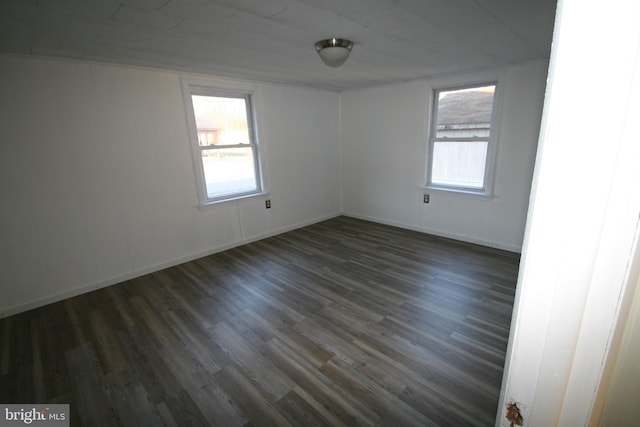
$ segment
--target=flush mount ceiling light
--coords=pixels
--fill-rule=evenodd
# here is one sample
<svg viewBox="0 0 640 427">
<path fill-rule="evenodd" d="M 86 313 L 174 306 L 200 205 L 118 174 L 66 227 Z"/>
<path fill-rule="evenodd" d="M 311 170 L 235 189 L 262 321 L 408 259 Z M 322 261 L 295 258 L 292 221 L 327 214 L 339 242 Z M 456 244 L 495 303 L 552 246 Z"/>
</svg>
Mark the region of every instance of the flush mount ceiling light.
<svg viewBox="0 0 640 427">
<path fill-rule="evenodd" d="M 337 67 L 343 64 L 347 59 L 354 44 L 350 40 L 333 38 L 316 42 L 315 45 L 316 50 L 324 63 L 331 67 Z"/>
</svg>

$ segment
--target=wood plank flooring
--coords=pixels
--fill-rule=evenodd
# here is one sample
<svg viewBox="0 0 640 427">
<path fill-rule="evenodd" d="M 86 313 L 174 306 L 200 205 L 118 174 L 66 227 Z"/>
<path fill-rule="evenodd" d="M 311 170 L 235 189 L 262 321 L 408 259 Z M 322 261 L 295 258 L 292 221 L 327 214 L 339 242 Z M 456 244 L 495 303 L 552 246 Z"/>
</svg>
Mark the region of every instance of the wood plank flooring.
<svg viewBox="0 0 640 427">
<path fill-rule="evenodd" d="M 492 426 L 495 421 L 518 265 L 519 255 L 345 217 L 329 220 L 0 320 L 0 403 L 71 403 L 71 425 L 98 426 Z"/>
</svg>

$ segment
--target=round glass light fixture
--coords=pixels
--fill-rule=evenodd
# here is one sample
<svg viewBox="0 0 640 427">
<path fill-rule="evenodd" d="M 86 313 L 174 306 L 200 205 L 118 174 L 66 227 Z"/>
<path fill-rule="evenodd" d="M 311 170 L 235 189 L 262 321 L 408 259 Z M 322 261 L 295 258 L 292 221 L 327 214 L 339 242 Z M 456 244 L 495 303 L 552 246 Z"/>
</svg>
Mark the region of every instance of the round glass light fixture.
<svg viewBox="0 0 640 427">
<path fill-rule="evenodd" d="M 353 42 L 345 39 L 332 38 L 316 42 L 315 45 L 316 50 L 324 63 L 331 67 L 337 67 L 343 64 L 347 59 L 353 46 Z"/>
</svg>

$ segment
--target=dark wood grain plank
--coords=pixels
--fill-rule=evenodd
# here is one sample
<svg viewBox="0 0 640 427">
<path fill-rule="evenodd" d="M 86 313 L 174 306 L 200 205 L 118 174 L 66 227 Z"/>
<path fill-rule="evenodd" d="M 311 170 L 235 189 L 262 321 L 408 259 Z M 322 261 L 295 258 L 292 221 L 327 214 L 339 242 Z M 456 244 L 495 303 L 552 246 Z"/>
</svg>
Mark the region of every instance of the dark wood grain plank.
<svg viewBox="0 0 640 427">
<path fill-rule="evenodd" d="M 276 366 L 296 383 L 296 390 L 299 388 L 303 390 L 334 417 L 338 418 L 340 422 L 350 426 L 372 426 L 378 423 L 379 417 L 372 409 L 355 400 L 349 392 L 337 386 L 331 380 L 283 342 L 277 339 L 273 339 L 268 344 L 267 351 Z"/>
<path fill-rule="evenodd" d="M 110 388 L 108 382 L 100 372 L 97 360 L 91 344 L 84 344 L 64 353 L 68 365 L 71 379 L 71 389 L 79 416 L 79 425 L 106 426 L 118 425 L 117 418 L 121 415 L 113 411 L 110 401 Z"/>
<path fill-rule="evenodd" d="M 267 426 L 275 426 L 288 427 L 293 426 L 287 419 L 263 393 L 259 390 L 257 385 L 253 383 L 239 370 L 234 365 L 229 365 L 215 375 L 216 377 L 225 390 L 237 403 L 248 416 L 253 420 L 256 425 Z"/>
</svg>

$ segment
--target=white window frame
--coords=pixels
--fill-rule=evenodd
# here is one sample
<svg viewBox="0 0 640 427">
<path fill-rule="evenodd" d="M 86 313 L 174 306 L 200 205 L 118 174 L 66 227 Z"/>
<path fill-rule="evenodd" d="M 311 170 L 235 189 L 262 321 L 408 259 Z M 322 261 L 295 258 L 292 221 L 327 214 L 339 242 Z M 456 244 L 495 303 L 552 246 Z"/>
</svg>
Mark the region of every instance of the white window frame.
<svg viewBox="0 0 640 427">
<path fill-rule="evenodd" d="M 426 167 L 426 189 L 488 197 L 493 197 L 493 183 L 495 171 L 495 160 L 497 149 L 500 109 L 501 111 L 501 91 L 500 78 L 496 77 L 468 82 L 456 82 L 432 87 L 430 93 L 431 100 L 430 105 L 431 110 L 429 122 Z M 475 138 L 462 138 L 462 140 L 487 140 L 487 150 L 482 188 L 443 184 L 432 182 L 433 159 L 434 145 L 436 141 L 437 128 L 438 96 L 439 92 L 474 88 L 495 85 L 495 89 L 490 126 L 490 133 L 488 138 L 481 137 Z"/>
<path fill-rule="evenodd" d="M 199 208 L 203 209 L 224 203 L 238 201 L 248 198 L 265 195 L 261 150 L 258 138 L 255 104 L 256 87 L 251 85 L 188 77 L 183 76 L 182 81 L 184 101 L 193 163 L 194 167 Z M 256 181 L 256 190 L 235 193 L 214 197 L 208 196 L 201 151 L 204 149 L 199 145 L 197 127 L 192 99 L 192 95 L 245 99 L 247 109 L 247 119 L 250 143 L 239 145 L 237 147 L 251 148 L 253 152 L 254 164 L 254 173 Z M 220 149 L 232 148 L 237 146 L 226 146 Z M 205 149 L 213 149 L 209 147 Z"/>
</svg>

